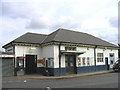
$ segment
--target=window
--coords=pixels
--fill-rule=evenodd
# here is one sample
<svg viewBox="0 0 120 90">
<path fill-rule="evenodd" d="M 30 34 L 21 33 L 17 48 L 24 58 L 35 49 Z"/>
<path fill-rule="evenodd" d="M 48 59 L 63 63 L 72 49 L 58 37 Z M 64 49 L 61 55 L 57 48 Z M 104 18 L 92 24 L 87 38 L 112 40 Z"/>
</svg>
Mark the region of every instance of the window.
<svg viewBox="0 0 120 90">
<path fill-rule="evenodd" d="M 83 64 L 84 66 L 85 64 L 85 57 L 82 58 Z"/>
<path fill-rule="evenodd" d="M 103 62 L 103 53 L 97 53 L 97 62 Z"/>
<path fill-rule="evenodd" d="M 68 67 L 69 66 L 68 63 L 68 58 L 69 60 L 68 56 L 65 56 L 65 66 Z"/>
</svg>

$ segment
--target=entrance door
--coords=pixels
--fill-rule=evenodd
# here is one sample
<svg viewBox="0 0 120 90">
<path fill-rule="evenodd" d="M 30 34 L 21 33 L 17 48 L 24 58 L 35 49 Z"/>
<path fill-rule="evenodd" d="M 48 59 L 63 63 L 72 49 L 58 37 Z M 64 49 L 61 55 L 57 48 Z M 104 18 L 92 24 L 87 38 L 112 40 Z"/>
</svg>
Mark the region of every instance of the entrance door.
<svg viewBox="0 0 120 90">
<path fill-rule="evenodd" d="M 105 65 L 107 66 L 107 70 L 109 70 L 108 58 L 109 57 L 105 57 Z"/>
<path fill-rule="evenodd" d="M 37 64 L 36 60 L 37 62 L 36 57 L 37 59 L 36 55 L 26 55 L 26 70 L 25 68 L 26 74 L 31 74 L 36 73 L 37 65 Z"/>
<path fill-rule="evenodd" d="M 113 68 L 113 65 L 115 60 L 113 59 L 115 59 L 114 56 L 115 58 L 114 53 L 110 53 L 110 68 Z"/>
<path fill-rule="evenodd" d="M 74 55 L 66 55 L 65 58 L 66 71 L 66 74 L 72 74 L 76 73 L 76 56 Z"/>
</svg>

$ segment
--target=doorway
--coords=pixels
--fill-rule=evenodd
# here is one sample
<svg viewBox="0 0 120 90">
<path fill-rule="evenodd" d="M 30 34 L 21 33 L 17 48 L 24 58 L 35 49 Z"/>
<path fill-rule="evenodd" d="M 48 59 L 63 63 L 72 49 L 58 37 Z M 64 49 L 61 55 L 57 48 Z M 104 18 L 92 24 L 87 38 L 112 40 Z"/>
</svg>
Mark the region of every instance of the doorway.
<svg viewBox="0 0 120 90">
<path fill-rule="evenodd" d="M 25 70 L 26 74 L 32 74 L 36 73 L 37 65 L 37 55 L 26 55 L 26 66 Z"/>
<path fill-rule="evenodd" d="M 113 68 L 113 65 L 115 61 L 115 57 L 114 53 L 110 53 L 110 68 Z"/>
<path fill-rule="evenodd" d="M 75 74 L 76 72 L 76 55 L 65 55 L 65 65 L 66 69 L 65 67 L 66 71 L 66 74 Z"/>
<path fill-rule="evenodd" d="M 109 57 L 105 57 L 105 64 L 107 68 L 108 71 L 109 69 L 108 58 Z"/>
</svg>

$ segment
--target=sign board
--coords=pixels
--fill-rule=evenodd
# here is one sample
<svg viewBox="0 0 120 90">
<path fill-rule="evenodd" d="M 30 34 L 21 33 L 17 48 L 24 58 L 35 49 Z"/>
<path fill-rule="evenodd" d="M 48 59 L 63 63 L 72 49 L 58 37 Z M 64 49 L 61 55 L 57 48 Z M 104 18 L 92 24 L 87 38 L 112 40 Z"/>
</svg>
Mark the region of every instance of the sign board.
<svg viewBox="0 0 120 90">
<path fill-rule="evenodd" d="M 25 57 L 16 57 L 19 59 L 25 59 Z"/>
</svg>

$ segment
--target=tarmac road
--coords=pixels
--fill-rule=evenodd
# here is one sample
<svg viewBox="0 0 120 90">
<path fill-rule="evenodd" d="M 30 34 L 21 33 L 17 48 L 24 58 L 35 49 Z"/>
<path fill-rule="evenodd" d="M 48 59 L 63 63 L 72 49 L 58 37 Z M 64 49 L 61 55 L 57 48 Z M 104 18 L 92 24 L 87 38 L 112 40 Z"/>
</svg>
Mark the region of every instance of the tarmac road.
<svg viewBox="0 0 120 90">
<path fill-rule="evenodd" d="M 61 79 L 47 80 L 31 79 L 27 79 L 25 83 L 24 79 L 20 78 L 22 79 L 18 78 L 20 79 L 12 78 L 3 78 L 3 83 L 2 81 L 3 88 L 43 88 L 47 87 L 56 88 L 118 88 L 118 73 L 108 73 L 104 74 L 90 76 L 87 76 L 75 78 L 67 79 Z"/>
</svg>

